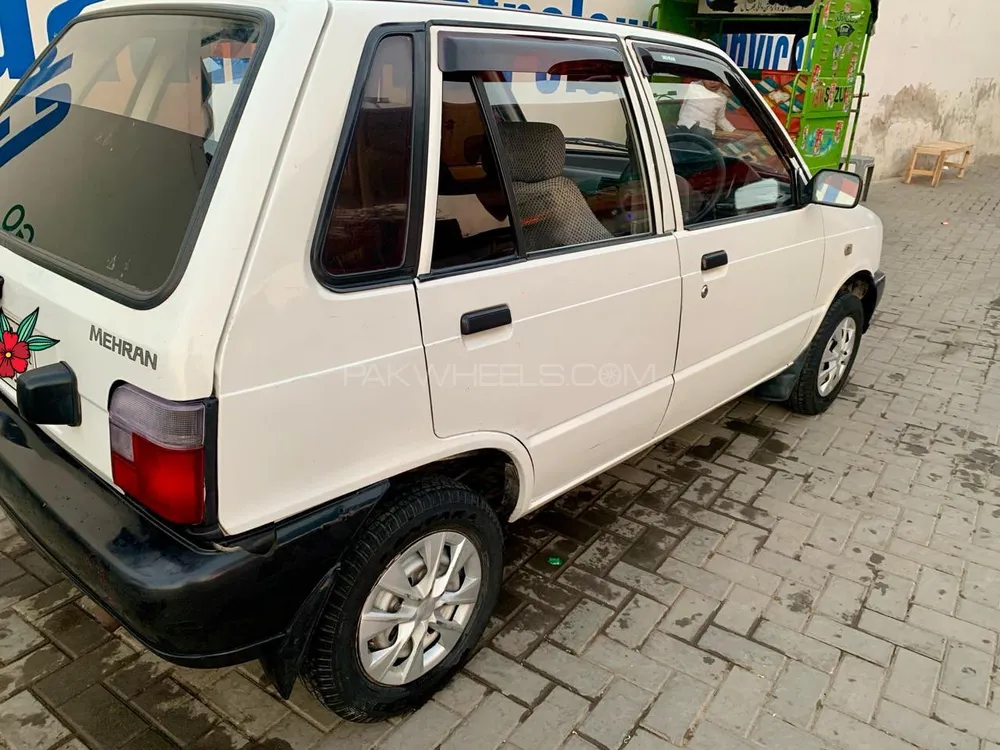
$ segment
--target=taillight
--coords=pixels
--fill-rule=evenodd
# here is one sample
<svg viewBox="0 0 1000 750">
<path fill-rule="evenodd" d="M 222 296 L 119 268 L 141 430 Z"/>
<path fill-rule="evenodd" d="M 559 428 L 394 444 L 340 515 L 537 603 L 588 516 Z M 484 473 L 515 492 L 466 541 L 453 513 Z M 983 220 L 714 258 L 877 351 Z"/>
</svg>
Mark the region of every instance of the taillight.
<svg viewBox="0 0 1000 750">
<path fill-rule="evenodd" d="M 112 392 L 110 407 L 111 457 L 113 482 L 128 495 L 164 519 L 179 524 L 199 524 L 205 520 L 205 461 L 206 405 L 198 402 L 172 402 L 158 398 L 129 385 L 122 385 Z"/>
</svg>

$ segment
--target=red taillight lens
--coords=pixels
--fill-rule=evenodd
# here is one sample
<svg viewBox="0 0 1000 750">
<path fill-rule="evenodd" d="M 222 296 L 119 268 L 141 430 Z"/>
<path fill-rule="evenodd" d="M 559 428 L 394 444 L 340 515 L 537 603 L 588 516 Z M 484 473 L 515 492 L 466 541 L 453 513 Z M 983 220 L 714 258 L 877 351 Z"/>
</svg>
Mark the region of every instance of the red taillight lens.
<svg viewBox="0 0 1000 750">
<path fill-rule="evenodd" d="M 124 384 L 113 392 L 109 412 L 111 436 L 111 459 L 113 480 L 125 493 L 166 520 L 180 524 L 197 524 L 205 521 L 205 405 L 201 403 L 180 403 L 163 400 Z"/>
</svg>

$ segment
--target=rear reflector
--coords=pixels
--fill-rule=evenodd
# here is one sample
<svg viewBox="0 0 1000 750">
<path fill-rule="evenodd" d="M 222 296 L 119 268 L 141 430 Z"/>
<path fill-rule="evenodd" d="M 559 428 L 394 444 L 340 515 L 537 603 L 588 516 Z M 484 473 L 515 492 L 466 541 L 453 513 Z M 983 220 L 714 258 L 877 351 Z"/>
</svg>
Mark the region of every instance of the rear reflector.
<svg viewBox="0 0 1000 750">
<path fill-rule="evenodd" d="M 113 480 L 125 493 L 164 519 L 179 524 L 197 524 L 203 522 L 205 515 L 205 404 L 197 402 L 173 402 L 161 399 L 129 385 L 122 385 L 113 392 L 109 411 L 111 439 L 111 459 Z"/>
</svg>

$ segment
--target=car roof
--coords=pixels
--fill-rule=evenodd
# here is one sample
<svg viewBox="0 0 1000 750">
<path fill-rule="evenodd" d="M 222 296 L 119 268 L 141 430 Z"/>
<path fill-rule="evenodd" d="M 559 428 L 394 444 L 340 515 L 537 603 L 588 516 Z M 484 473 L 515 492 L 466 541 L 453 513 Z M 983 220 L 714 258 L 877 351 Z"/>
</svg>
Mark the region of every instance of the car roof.
<svg viewBox="0 0 1000 750">
<path fill-rule="evenodd" d="M 718 54 L 722 51 L 718 46 L 688 36 L 657 30 L 653 28 L 530 10 L 515 10 L 474 4 L 474 1 L 454 0 L 155 0 L 156 8 L 175 6 L 225 7 L 266 10 L 278 15 L 324 6 L 332 7 L 349 2 L 361 2 L 375 6 L 414 4 L 433 6 L 441 10 L 429 13 L 431 20 L 457 20 L 468 21 L 472 19 L 519 26 L 535 26 L 546 31 L 556 27 L 568 32 L 594 33 L 621 37 L 643 38 L 664 43 L 679 44 Z M 150 0 L 106 0 L 86 8 L 81 15 L 119 8 L 154 6 Z M 384 9 L 376 11 L 383 22 L 392 18 L 385 15 Z"/>
</svg>

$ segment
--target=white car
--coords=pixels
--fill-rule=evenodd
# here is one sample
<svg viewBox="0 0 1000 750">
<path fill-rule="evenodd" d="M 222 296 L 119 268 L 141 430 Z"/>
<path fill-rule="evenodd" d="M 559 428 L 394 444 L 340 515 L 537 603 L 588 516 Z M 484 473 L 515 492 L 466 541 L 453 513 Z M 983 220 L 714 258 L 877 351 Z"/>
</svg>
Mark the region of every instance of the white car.
<svg viewBox="0 0 1000 750">
<path fill-rule="evenodd" d="M 778 121 L 737 68 L 711 45 L 646 29 L 466 5 L 374 0 L 165 0 L 156 4 L 116 0 L 89 8 L 45 50 L 0 112 L 0 497 L 10 519 L 79 586 L 156 654 L 181 665 L 211 668 L 259 658 L 283 696 L 301 673 L 325 704 L 347 719 L 376 721 L 425 701 L 462 664 L 480 639 L 501 587 L 503 527 L 748 390 L 807 414 L 822 413 L 843 387 L 881 295 L 881 222 L 858 202 L 858 177 L 830 170 L 811 176 Z"/>
</svg>

